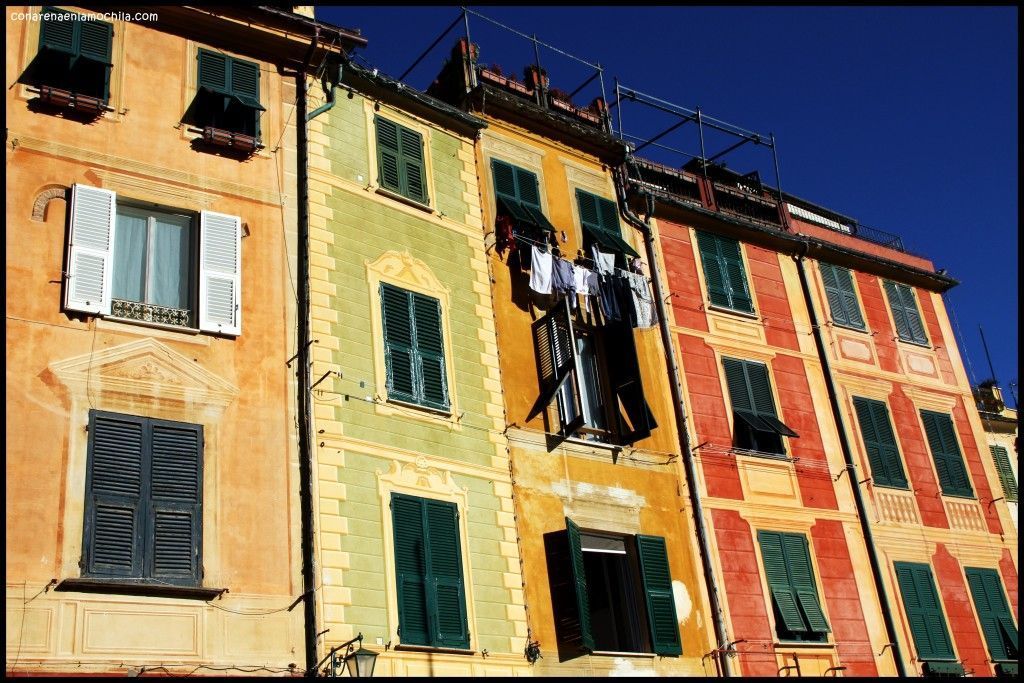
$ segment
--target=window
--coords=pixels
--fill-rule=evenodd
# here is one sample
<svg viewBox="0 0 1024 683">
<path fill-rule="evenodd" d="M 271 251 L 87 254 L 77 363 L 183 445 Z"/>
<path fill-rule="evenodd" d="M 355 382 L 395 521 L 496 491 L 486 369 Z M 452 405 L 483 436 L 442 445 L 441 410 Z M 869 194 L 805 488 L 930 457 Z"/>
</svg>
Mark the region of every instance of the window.
<svg viewBox="0 0 1024 683">
<path fill-rule="evenodd" d="M 548 413 L 549 423 L 562 439 L 575 436 L 591 440 L 631 443 L 648 436 L 657 424 L 645 399 L 632 329 L 628 323 L 615 322 L 596 328 L 574 321 L 566 298 L 532 325 L 541 391 L 528 417 L 532 419 L 555 403 L 556 414 Z"/>
<path fill-rule="evenodd" d="M 917 659 L 924 661 L 933 660 L 955 661 L 956 659 L 930 567 L 924 563 L 895 562 L 894 566 L 908 624 L 917 652 Z"/>
<path fill-rule="evenodd" d="M 234 58 L 222 53 L 200 48 L 198 52 L 198 87 L 196 95 L 183 118 L 184 122 L 202 128 L 239 134 L 255 139 L 260 137 L 259 117 L 264 109 L 260 103 L 260 67 L 258 63 Z"/>
<path fill-rule="evenodd" d="M 796 433 L 777 418 L 766 364 L 728 358 L 722 359 L 734 417 L 734 447 L 774 454 L 786 454 L 781 436 L 798 437 Z"/>
<path fill-rule="evenodd" d="M 753 302 L 748 285 L 739 242 L 722 236 L 696 230 L 697 239 L 707 286 L 709 300 L 712 305 L 749 313 L 753 312 Z"/>
<path fill-rule="evenodd" d="M 198 586 L 202 580 L 201 566 L 203 427 L 198 425 L 90 410 L 84 534 L 84 576 L 117 579 L 143 579 L 186 586 Z"/>
<path fill-rule="evenodd" d="M 566 517 L 566 530 L 545 534 L 549 578 L 560 653 L 570 657 L 589 652 L 651 652 L 662 655 L 679 656 L 682 650 L 665 541 L 663 537 L 643 535 L 629 536 L 583 531 L 570 519 Z"/>
<path fill-rule="evenodd" d="M 778 640 L 795 641 L 826 642 L 830 628 L 820 606 L 807 538 L 802 534 L 758 530 L 757 534 L 775 618 Z"/>
<path fill-rule="evenodd" d="M 504 162 L 494 159 L 492 163 L 492 172 L 498 213 L 511 218 L 516 232 L 530 234 L 534 237 L 539 237 L 538 233 L 552 233 L 556 230 L 541 210 L 540 194 L 537 176 L 531 172 Z"/>
<path fill-rule="evenodd" d="M 73 185 L 72 192 L 64 309 L 190 328 L 237 336 L 241 331 L 241 221 L 239 217 L 203 210 L 198 217 L 198 235 L 194 214 L 136 207 L 119 200 L 113 191 L 83 185 Z"/>
<path fill-rule="evenodd" d="M 442 314 L 439 300 L 381 282 L 380 289 L 383 323 L 388 400 L 400 401 L 445 411 L 450 409 L 442 331 Z"/>
<path fill-rule="evenodd" d="M 81 15 L 52 7 L 44 7 L 42 13 L 46 18 L 40 23 L 40 35 L 38 52 L 21 80 L 29 85 L 54 88 L 78 95 L 94 98 L 104 105 L 109 99 L 113 27 L 110 23 L 83 19 Z"/>
<path fill-rule="evenodd" d="M 909 286 L 885 280 L 883 284 L 893 317 L 898 337 L 901 340 L 927 346 L 928 341 L 918 310 L 913 290 Z"/>
<path fill-rule="evenodd" d="M 921 409 L 920 414 L 934 462 L 943 494 L 956 496 L 973 497 L 973 490 L 956 438 L 954 425 L 949 415 Z"/>
<path fill-rule="evenodd" d="M 423 138 L 420 133 L 378 116 L 375 119 L 377 138 L 379 186 L 421 204 L 428 204 Z"/>
<path fill-rule="evenodd" d="M 1018 498 L 1017 486 L 1017 482 L 1013 472 L 1007 451 L 1004 447 L 993 445 L 989 447 L 998 473 L 1004 496 L 1008 502 L 1017 502 Z"/>
<path fill-rule="evenodd" d="M 860 310 L 851 272 L 849 269 L 825 263 L 819 261 L 819 266 L 833 322 L 839 325 L 859 330 L 865 330 L 866 326 Z"/>
<path fill-rule="evenodd" d="M 466 649 L 470 647 L 459 531 L 459 516 L 456 504 L 394 493 L 391 497 L 399 622 L 398 634 L 402 644 Z"/>
<path fill-rule="evenodd" d="M 636 257 L 640 256 L 621 236 L 617 205 L 612 201 L 597 196 L 577 188 L 576 194 L 581 223 L 583 228 L 583 241 L 585 253 L 589 254 L 591 245 L 597 244 L 603 250 Z M 624 263 L 619 267 L 625 267 Z"/>
<path fill-rule="evenodd" d="M 966 568 L 965 571 L 980 624 L 993 662 L 1015 661 L 1019 658 L 1018 641 L 1018 631 L 1013 620 L 998 572 L 994 569 Z"/>
<path fill-rule="evenodd" d="M 899 452 L 891 425 L 886 404 L 881 401 L 858 397 L 854 397 L 854 403 L 872 475 L 874 485 L 908 489 L 908 483 L 903 469 Z"/>
</svg>

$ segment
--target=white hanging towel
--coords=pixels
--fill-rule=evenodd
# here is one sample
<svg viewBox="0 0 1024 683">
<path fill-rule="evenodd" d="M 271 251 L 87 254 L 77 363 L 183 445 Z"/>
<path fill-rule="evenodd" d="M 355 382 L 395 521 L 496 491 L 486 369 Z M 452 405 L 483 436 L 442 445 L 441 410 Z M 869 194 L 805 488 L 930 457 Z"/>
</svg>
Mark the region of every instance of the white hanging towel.
<svg viewBox="0 0 1024 683">
<path fill-rule="evenodd" d="M 597 272 L 606 275 L 610 275 L 614 273 L 615 267 L 615 254 L 607 254 L 600 251 L 596 245 L 592 245 L 593 258 Z"/>
<path fill-rule="evenodd" d="M 531 274 L 529 284 L 530 288 L 541 294 L 550 294 L 552 290 L 552 255 L 540 249 L 536 246 L 532 246 L 532 257 Z"/>
<path fill-rule="evenodd" d="M 591 311 L 591 307 L 592 297 L 597 294 L 598 280 L 596 273 L 584 267 L 574 264 L 574 283 L 577 294 L 584 297 L 581 304 L 584 310 Z"/>
<path fill-rule="evenodd" d="M 623 276 L 629 281 L 638 328 L 651 328 L 654 323 L 653 301 L 646 278 L 639 274 L 621 270 Z"/>
</svg>

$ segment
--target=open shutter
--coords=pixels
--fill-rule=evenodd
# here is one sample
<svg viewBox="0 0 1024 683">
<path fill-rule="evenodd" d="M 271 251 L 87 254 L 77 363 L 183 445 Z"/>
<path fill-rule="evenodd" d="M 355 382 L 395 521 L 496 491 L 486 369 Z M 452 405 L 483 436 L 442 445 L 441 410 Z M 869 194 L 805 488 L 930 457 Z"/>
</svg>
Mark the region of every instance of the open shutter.
<svg viewBox="0 0 1024 683">
<path fill-rule="evenodd" d="M 870 465 L 874 484 L 907 489 L 908 483 L 904 472 L 885 404 L 880 401 L 855 397 L 854 404 Z"/>
<path fill-rule="evenodd" d="M 428 200 L 426 188 L 426 177 L 423 152 L 423 139 L 420 133 L 398 125 L 401 154 L 402 175 L 401 181 L 404 186 L 403 194 L 414 201 L 426 204 Z"/>
<path fill-rule="evenodd" d="M 942 491 L 946 495 L 973 496 L 973 491 L 956 438 L 954 425 L 949 415 L 923 410 L 920 413 L 941 485 Z"/>
<path fill-rule="evenodd" d="M 569 548 L 569 556 L 574 586 L 577 611 L 578 609 L 581 647 L 587 651 L 593 651 L 595 647 L 591 626 L 588 591 L 581 542 L 579 528 L 570 518 L 566 517 L 566 526 Z"/>
<path fill-rule="evenodd" d="M 731 306 L 727 282 L 727 277 L 724 271 L 725 266 L 719 254 L 717 237 L 711 234 L 700 231 L 696 231 L 698 245 L 708 290 L 710 304 L 727 307 Z"/>
<path fill-rule="evenodd" d="M 241 217 L 208 211 L 202 211 L 200 229 L 199 328 L 205 331 L 238 336 L 241 332 Z"/>
<path fill-rule="evenodd" d="M 664 537 L 637 535 L 636 540 L 646 601 L 653 648 L 656 654 L 674 656 L 682 654 L 679 626 L 672 589 L 672 583 Z"/>
<path fill-rule="evenodd" d="M 420 394 L 424 403 L 440 409 L 448 409 L 449 403 L 444 351 L 440 302 L 437 299 L 411 292 L 417 357 L 420 366 L 418 375 L 421 381 Z"/>
<path fill-rule="evenodd" d="M 260 100 L 260 68 L 258 63 L 235 59 L 231 59 L 230 66 L 230 93 L 249 107 L 258 107 Z"/>
<path fill-rule="evenodd" d="M 111 311 L 112 256 L 116 218 L 116 194 L 109 190 L 76 184 L 72 188 L 69 229 L 68 274 L 65 290 L 65 309 L 107 315 Z"/>
<path fill-rule="evenodd" d="M 426 499 L 424 503 L 426 512 L 428 570 L 427 574 L 428 590 L 428 605 L 432 605 L 432 644 L 443 647 L 468 649 L 470 644 L 467 620 L 459 534 L 457 507 L 451 503 Z"/>
<path fill-rule="evenodd" d="M 628 323 L 622 322 L 616 323 L 610 322 L 605 327 L 604 337 L 606 357 L 612 360 L 608 363 L 612 387 L 616 402 L 620 442 L 629 443 L 648 437 L 657 426 L 653 413 L 646 401 L 636 349 L 633 329 Z"/>
<path fill-rule="evenodd" d="M 430 622 L 427 601 L 426 563 L 425 534 L 423 518 L 423 499 L 393 493 L 391 503 L 394 539 L 399 629 L 399 636 L 402 644 L 430 645 Z"/>
<path fill-rule="evenodd" d="M 109 66 L 111 62 L 111 51 L 113 32 L 112 24 L 100 21 L 81 21 L 79 31 L 79 52 L 81 56 Z"/>
<path fill-rule="evenodd" d="M 384 334 L 385 357 L 388 395 L 389 399 L 412 402 L 416 400 L 416 379 L 417 375 L 411 307 L 411 293 L 382 282 L 380 288 Z"/>
<path fill-rule="evenodd" d="M 896 562 L 894 565 L 910 629 L 917 650 L 918 660 L 953 660 L 955 657 L 930 569 L 926 564 Z"/>
<path fill-rule="evenodd" d="M 804 633 L 809 631 L 798 606 L 796 593 L 791 586 L 786 566 L 786 556 L 783 546 L 783 536 L 780 532 L 758 531 L 758 539 L 761 550 L 766 578 L 776 612 L 777 619 L 781 618 L 783 629 L 793 633 Z"/>
<path fill-rule="evenodd" d="M 992 569 L 965 568 L 965 570 L 980 624 L 993 661 L 1015 660 L 1019 656 L 1017 632 L 1002 587 L 998 572 Z"/>
<path fill-rule="evenodd" d="M 532 327 L 540 385 L 540 393 L 528 416 L 528 421 L 545 409 L 565 382 L 569 381 L 571 385 L 571 398 L 573 405 L 571 410 L 566 407 L 564 417 L 572 417 L 573 423 L 569 425 L 561 425 L 563 432 L 570 434 L 583 424 L 583 416 L 580 407 L 580 392 L 575 369 L 576 365 L 576 355 L 568 299 L 561 302 L 534 323 Z"/>
<path fill-rule="evenodd" d="M 201 557 L 203 433 L 202 426 L 172 422 L 151 420 L 151 506 L 152 552 L 146 555 L 151 562 L 150 575 L 171 583 L 198 585 L 201 580 Z"/>
<path fill-rule="evenodd" d="M 146 427 L 144 418 L 93 411 L 89 420 L 89 446 L 86 487 L 86 502 L 84 532 L 85 574 L 91 576 L 122 577 L 141 577 L 143 550 L 141 543 L 145 527 L 143 500 L 146 494 L 145 467 Z"/>
<path fill-rule="evenodd" d="M 990 452 L 993 458 L 999 477 L 1003 493 L 1007 501 L 1012 502 L 1017 502 L 1018 498 L 1018 489 L 1017 482 L 1012 469 L 1007 450 L 1001 446 L 990 446 Z"/>
<path fill-rule="evenodd" d="M 791 586 L 796 594 L 796 598 L 810 631 L 814 633 L 829 633 L 830 629 L 820 604 L 810 557 L 809 544 L 805 535 L 797 534 L 782 534 L 782 538 Z"/>
<path fill-rule="evenodd" d="M 399 137 L 399 126 L 393 122 L 379 116 L 375 118 L 377 135 L 379 185 L 383 188 L 398 193 L 402 193 L 401 155 Z"/>
</svg>

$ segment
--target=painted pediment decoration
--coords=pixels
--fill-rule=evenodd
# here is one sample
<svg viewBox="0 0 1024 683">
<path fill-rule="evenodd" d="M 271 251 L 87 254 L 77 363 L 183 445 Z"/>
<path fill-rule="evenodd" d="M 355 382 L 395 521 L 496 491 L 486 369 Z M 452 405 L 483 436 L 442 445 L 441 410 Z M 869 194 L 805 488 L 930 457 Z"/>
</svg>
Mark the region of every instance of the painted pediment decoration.
<svg viewBox="0 0 1024 683">
<path fill-rule="evenodd" d="M 73 395 L 85 393 L 110 392 L 140 399 L 176 401 L 198 406 L 224 408 L 240 393 L 237 387 L 188 358 L 155 339 L 148 338 L 50 363 L 50 371 Z"/>
<path fill-rule="evenodd" d="M 406 252 L 388 251 L 382 254 L 375 260 L 366 262 L 367 270 L 377 274 L 379 280 L 409 285 L 410 289 L 438 294 L 442 293 L 447 294 L 448 290 L 425 263 Z"/>
</svg>

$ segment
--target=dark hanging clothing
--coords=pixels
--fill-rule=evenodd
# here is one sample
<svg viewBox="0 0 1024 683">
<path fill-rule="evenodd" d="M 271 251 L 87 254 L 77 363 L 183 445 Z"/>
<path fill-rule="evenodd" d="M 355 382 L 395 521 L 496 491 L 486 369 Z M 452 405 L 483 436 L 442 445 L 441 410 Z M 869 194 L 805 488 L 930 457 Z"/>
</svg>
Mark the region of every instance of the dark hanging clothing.
<svg viewBox="0 0 1024 683">
<path fill-rule="evenodd" d="M 632 289 L 628 280 L 617 273 L 611 277 L 617 304 L 619 309 L 621 320 L 629 323 L 631 327 L 637 327 L 637 319 L 633 304 Z"/>
<path fill-rule="evenodd" d="M 622 316 L 620 302 L 620 295 L 617 291 L 614 277 L 606 275 L 599 275 L 599 296 L 602 313 L 606 322 L 622 320 Z"/>
<path fill-rule="evenodd" d="M 567 295 L 571 295 L 575 294 L 575 276 L 572 262 L 566 260 L 561 258 L 555 258 L 553 266 L 553 288 L 555 292 Z"/>
<path fill-rule="evenodd" d="M 505 251 L 515 252 L 517 248 L 513 233 L 513 224 L 511 218 L 504 214 L 498 216 L 495 221 L 496 233 L 496 248 L 498 255 L 502 257 Z"/>
</svg>

